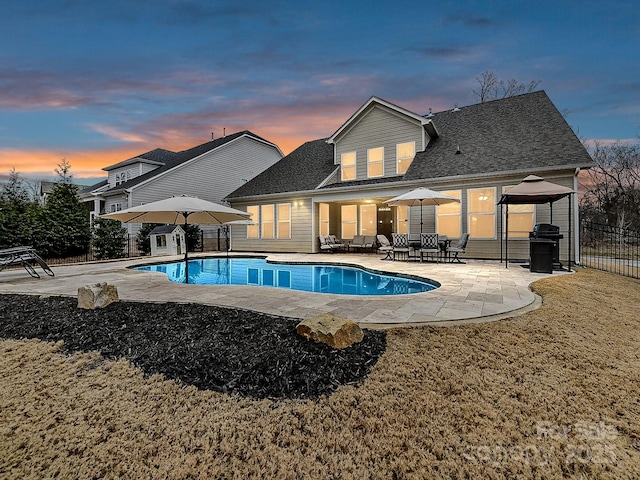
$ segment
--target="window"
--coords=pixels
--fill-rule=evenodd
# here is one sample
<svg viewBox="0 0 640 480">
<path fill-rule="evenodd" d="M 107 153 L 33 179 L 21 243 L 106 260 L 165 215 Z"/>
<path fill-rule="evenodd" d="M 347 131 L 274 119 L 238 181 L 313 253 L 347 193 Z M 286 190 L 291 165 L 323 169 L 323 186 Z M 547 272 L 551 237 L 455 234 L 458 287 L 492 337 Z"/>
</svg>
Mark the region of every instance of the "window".
<svg viewBox="0 0 640 480">
<path fill-rule="evenodd" d="M 357 217 L 357 205 L 343 205 L 341 208 L 342 226 L 342 230 L 341 235 L 342 239 L 352 239 L 356 235 Z"/>
<path fill-rule="evenodd" d="M 383 146 L 378 148 L 368 149 L 367 152 L 367 176 L 371 178 L 372 177 L 379 177 L 384 175 L 384 150 Z"/>
<path fill-rule="evenodd" d="M 247 239 L 259 239 L 259 206 L 247 206 L 247 213 L 251 214 L 250 220 L 252 224 L 247 225 Z"/>
<path fill-rule="evenodd" d="M 261 238 L 266 239 L 274 239 L 274 226 L 275 228 L 274 219 L 274 205 L 261 205 Z"/>
<path fill-rule="evenodd" d="M 277 204 L 277 239 L 291 239 L 291 204 L 288 203 L 284 204 Z"/>
<path fill-rule="evenodd" d="M 159 248 L 165 248 L 167 245 L 166 239 L 166 235 L 157 235 L 156 238 L 156 246 Z"/>
<path fill-rule="evenodd" d="M 126 181 L 130 180 L 131 176 L 131 174 L 130 170 L 128 170 L 123 172 L 117 173 L 115 175 L 115 184 L 116 186 L 126 182 Z"/>
<path fill-rule="evenodd" d="M 349 152 L 341 154 L 341 178 L 343 181 L 348 180 L 352 180 L 356 178 L 356 152 Z"/>
<path fill-rule="evenodd" d="M 496 223 L 495 218 L 495 197 L 496 193 L 495 188 L 468 189 L 468 230 L 470 238 L 479 239 L 494 239 L 496 236 L 495 227 Z"/>
<path fill-rule="evenodd" d="M 360 205 L 360 218 L 361 222 L 360 229 L 360 234 L 363 235 L 375 236 L 377 233 L 377 207 L 374 203 L 369 205 Z"/>
<path fill-rule="evenodd" d="M 409 207 L 404 205 L 396 207 L 396 233 L 401 233 L 408 234 L 409 228 Z"/>
<path fill-rule="evenodd" d="M 115 204 L 111 204 L 110 208 L 110 212 L 116 212 L 121 210 L 121 204 L 119 203 L 113 203 Z"/>
<path fill-rule="evenodd" d="M 509 216 L 508 223 L 508 234 L 509 238 L 529 238 L 529 232 L 533 231 L 534 223 L 534 204 L 513 204 L 505 206 L 503 210 L 504 214 L 504 225 L 507 229 L 506 218 L 507 207 L 508 207 Z M 503 187 L 503 193 L 507 192 L 514 186 Z"/>
<path fill-rule="evenodd" d="M 459 238 L 461 234 L 461 202 L 455 202 L 437 206 L 436 212 L 437 232 L 440 235 L 445 235 L 451 238 Z M 456 190 L 454 191 L 443 191 L 442 193 L 461 199 L 461 190 Z"/>
<path fill-rule="evenodd" d="M 329 234 L 329 204 L 325 203 L 321 203 L 319 206 L 319 235 L 325 236 Z"/>
<path fill-rule="evenodd" d="M 415 142 L 406 142 L 408 143 L 397 144 L 396 149 L 396 154 L 397 160 L 396 169 L 398 174 L 403 174 L 406 172 L 413 160 L 415 155 Z"/>
</svg>

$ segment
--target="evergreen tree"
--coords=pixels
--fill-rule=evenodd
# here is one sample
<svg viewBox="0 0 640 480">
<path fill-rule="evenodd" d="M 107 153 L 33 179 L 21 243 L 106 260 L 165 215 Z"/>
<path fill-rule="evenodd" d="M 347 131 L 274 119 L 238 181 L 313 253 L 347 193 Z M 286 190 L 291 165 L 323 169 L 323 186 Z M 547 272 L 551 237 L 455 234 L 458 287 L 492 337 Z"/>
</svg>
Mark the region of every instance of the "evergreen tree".
<svg viewBox="0 0 640 480">
<path fill-rule="evenodd" d="M 151 255 L 151 247 L 149 234 L 155 227 L 162 224 L 144 223 L 138 233 L 136 237 L 136 241 L 139 252 L 143 255 Z"/>
<path fill-rule="evenodd" d="M 196 224 L 188 224 L 186 230 L 185 235 L 188 248 L 190 252 L 200 251 L 201 245 L 201 238 L 202 236 L 200 227 Z M 184 228 L 184 225 L 181 226 Z"/>
<path fill-rule="evenodd" d="M 92 245 L 94 250 L 94 254 L 97 259 L 106 259 L 121 258 L 125 257 L 125 249 L 128 239 L 127 230 L 123 227 L 121 222 L 109 219 L 97 218 L 94 221 L 94 227 L 92 239 Z"/>
<path fill-rule="evenodd" d="M 12 169 L 9 175 L 9 181 L 0 192 L 0 248 L 5 248 L 22 245 L 32 245 L 32 233 L 36 218 L 39 212 L 39 205 L 31 201 L 27 190 L 18 172 Z"/>
<path fill-rule="evenodd" d="M 89 221 L 89 213 L 78 197 L 78 187 L 72 183 L 72 176 L 70 172 L 70 165 L 64 158 L 56 170 L 59 178 L 48 197 L 38 224 L 37 248 L 46 256 L 64 257 L 80 255 L 87 252 L 90 244 L 91 232 Z"/>
</svg>

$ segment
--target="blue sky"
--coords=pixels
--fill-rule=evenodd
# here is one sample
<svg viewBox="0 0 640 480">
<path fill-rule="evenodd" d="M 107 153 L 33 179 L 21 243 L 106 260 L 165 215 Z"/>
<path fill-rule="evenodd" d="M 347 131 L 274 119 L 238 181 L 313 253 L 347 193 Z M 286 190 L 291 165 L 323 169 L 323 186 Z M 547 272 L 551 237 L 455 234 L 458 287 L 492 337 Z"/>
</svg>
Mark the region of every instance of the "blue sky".
<svg viewBox="0 0 640 480">
<path fill-rule="evenodd" d="M 0 175 L 13 168 L 28 176 L 51 176 L 57 163 L 66 157 L 76 177 L 104 177 L 103 167 L 157 147 L 178 150 L 205 142 L 212 136 L 248 129 L 278 144 L 287 153 L 305 141 L 329 136 L 372 94 L 421 114 L 478 102 L 473 90 L 478 86 L 476 79 L 483 71 L 493 70 L 502 79 L 537 80 L 582 139 L 640 141 L 640 9 L 631 1 L 458 1 L 454 2 L 374 1 L 225 2 L 181 0 L 93 1 L 10 0 L 4 3 L 0 17 L 3 47 L 0 51 Z"/>
</svg>

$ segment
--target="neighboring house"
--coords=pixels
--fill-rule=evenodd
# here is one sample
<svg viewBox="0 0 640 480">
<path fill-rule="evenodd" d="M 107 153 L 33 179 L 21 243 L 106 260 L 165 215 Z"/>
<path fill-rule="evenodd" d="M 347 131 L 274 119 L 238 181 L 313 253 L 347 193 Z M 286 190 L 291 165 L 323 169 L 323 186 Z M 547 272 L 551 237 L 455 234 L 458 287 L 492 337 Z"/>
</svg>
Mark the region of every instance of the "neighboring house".
<svg viewBox="0 0 640 480">
<path fill-rule="evenodd" d="M 190 195 L 221 204 L 226 195 L 282 158 L 282 153 L 276 145 L 248 131 L 243 131 L 222 137 L 177 153 L 161 149 L 157 149 L 104 168 L 108 173 L 108 179 L 81 191 L 79 196 L 84 202 L 93 204 L 90 209 L 92 218 L 101 213 L 109 213 L 170 197 L 174 195 Z M 130 234 L 137 233 L 141 224 L 125 224 Z"/>
<path fill-rule="evenodd" d="M 544 91 L 532 93 L 432 114 L 420 115 L 373 96 L 360 108 L 329 138 L 308 142 L 227 196 L 233 207 L 250 212 L 255 225 L 232 227 L 232 245 L 234 251 L 319 252 L 318 235 L 334 234 L 345 240 L 357 235 L 385 234 L 390 240 L 392 232 L 416 233 L 420 231 L 420 207 L 389 207 L 384 201 L 422 185 L 460 198 L 460 204 L 423 207 L 423 231 L 443 234 L 454 240 L 467 231 L 470 235 L 467 257 L 500 259 L 503 222 L 497 204 L 502 193 L 532 173 L 577 190 L 577 172 L 594 164 L 586 150 Z M 510 206 L 509 225 L 509 258 L 528 258 L 528 236 L 534 225 L 551 221 L 548 205 Z M 577 194 L 554 204 L 553 220 L 565 235 L 563 252 L 567 252 L 569 204 L 577 226 Z M 577 230 L 574 225 L 572 238 L 577 242 Z"/>
</svg>

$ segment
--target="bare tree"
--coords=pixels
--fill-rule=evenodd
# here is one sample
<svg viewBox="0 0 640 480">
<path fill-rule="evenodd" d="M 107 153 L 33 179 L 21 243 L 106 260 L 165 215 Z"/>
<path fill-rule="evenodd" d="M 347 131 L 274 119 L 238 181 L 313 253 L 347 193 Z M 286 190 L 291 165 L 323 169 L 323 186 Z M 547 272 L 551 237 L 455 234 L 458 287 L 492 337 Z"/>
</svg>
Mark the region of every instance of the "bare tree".
<svg viewBox="0 0 640 480">
<path fill-rule="evenodd" d="M 590 220 L 609 225 L 624 228 L 640 229 L 640 144 L 626 144 L 618 141 L 610 145 L 606 145 L 596 142 L 590 153 L 596 165 L 588 170 L 586 180 L 584 184 L 584 193 L 580 202 L 582 217 Z"/>
<path fill-rule="evenodd" d="M 536 90 L 540 84 L 542 80 L 532 80 L 527 84 L 523 83 L 516 79 L 500 80 L 494 71 L 483 71 L 476 79 L 480 87 L 471 91 L 478 97 L 479 102 L 482 103 L 494 100 L 532 92 Z"/>
</svg>

